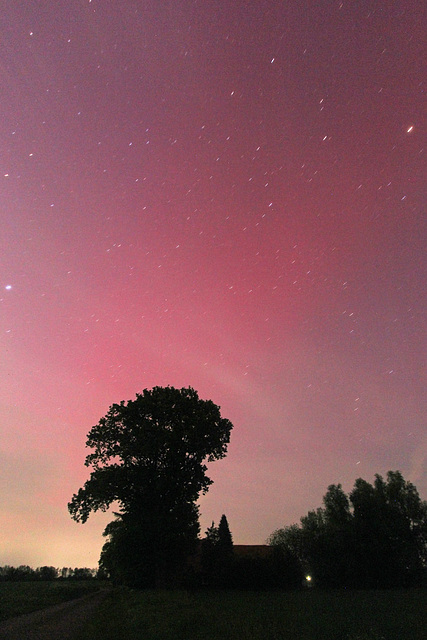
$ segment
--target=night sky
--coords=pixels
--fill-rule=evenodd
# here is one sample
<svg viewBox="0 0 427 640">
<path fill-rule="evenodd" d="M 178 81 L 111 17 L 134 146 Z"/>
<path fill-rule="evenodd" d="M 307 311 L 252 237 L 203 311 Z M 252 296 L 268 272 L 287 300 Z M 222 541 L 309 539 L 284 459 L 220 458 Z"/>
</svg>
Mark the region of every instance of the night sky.
<svg viewBox="0 0 427 640">
<path fill-rule="evenodd" d="M 96 566 L 104 539 L 101 534 L 112 513 L 95 515 L 84 526 L 71 521 L 66 504 L 87 478 L 85 436 L 114 402 L 133 399 L 136 393 L 156 385 L 193 386 L 202 398 L 213 400 L 234 426 L 227 458 L 209 466 L 214 485 L 200 502 L 202 533 L 225 512 L 235 543 L 262 544 L 274 529 L 297 522 L 309 509 L 318 508 L 329 483 L 340 483 L 349 492 L 358 476 L 372 482 L 375 474 L 398 468 L 427 498 L 426 359 L 426 65 L 425 28 L 427 12 L 424 0 L 385 2 L 358 0 L 276 1 L 270 0 L 30 0 L 1 3 L 0 22 L 0 564 Z"/>
</svg>

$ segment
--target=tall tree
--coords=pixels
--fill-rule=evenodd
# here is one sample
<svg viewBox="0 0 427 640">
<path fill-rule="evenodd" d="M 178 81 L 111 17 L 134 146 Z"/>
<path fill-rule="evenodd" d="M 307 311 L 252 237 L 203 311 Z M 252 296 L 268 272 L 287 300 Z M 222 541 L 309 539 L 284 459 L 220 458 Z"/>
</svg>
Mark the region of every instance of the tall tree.
<svg viewBox="0 0 427 640">
<path fill-rule="evenodd" d="M 113 503 L 119 503 L 119 512 L 115 519 L 105 530 L 106 540 L 100 562 L 120 581 L 136 584 L 135 567 L 140 570 L 141 584 L 150 585 L 173 564 L 181 563 L 196 542 L 199 531 L 197 499 L 201 493 L 206 493 L 212 481 L 207 475 L 207 463 L 223 458 L 226 454 L 232 426 L 230 421 L 221 417 L 219 407 L 212 402 L 199 399 L 197 392 L 191 388 L 155 387 L 137 395 L 135 400 L 112 405 L 108 413 L 89 431 L 86 446 L 93 450 L 86 458 L 85 464 L 92 469 L 89 480 L 73 497 L 68 506 L 71 515 L 77 522 L 85 522 L 92 511 L 105 510 Z"/>
<path fill-rule="evenodd" d="M 373 486 L 361 479 L 357 480 L 350 497 L 354 510 L 354 521 L 358 574 L 358 581 L 369 586 L 403 586 L 419 583 L 427 562 L 427 503 L 422 501 L 415 486 L 410 482 L 405 480 L 399 471 L 388 471 L 386 481 L 377 473 Z"/>
<path fill-rule="evenodd" d="M 221 555 L 224 559 L 231 556 L 233 552 L 233 542 L 227 519 L 224 513 L 220 520 L 220 522 L 217 531 L 218 539 L 217 544 L 218 550 Z"/>
</svg>

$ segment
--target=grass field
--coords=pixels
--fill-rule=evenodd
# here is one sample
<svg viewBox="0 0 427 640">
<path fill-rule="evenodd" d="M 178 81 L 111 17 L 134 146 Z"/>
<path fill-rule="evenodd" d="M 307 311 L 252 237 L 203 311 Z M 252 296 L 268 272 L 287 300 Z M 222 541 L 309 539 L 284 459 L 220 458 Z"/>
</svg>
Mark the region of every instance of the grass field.
<svg viewBox="0 0 427 640">
<path fill-rule="evenodd" d="M 311 590 L 296 592 L 212 592 L 190 593 L 177 591 L 143 592 L 115 589 L 109 594 L 81 640 L 224 640 L 425 640 L 427 625 L 427 590 L 385 591 L 336 591 L 330 592 Z"/>
<path fill-rule="evenodd" d="M 54 580 L 56 581 L 38 582 L 0 582 L 0 621 L 19 615 L 30 612 L 79 597 L 96 590 L 100 589 L 100 584 L 97 580 L 91 581 L 68 581 Z"/>
</svg>

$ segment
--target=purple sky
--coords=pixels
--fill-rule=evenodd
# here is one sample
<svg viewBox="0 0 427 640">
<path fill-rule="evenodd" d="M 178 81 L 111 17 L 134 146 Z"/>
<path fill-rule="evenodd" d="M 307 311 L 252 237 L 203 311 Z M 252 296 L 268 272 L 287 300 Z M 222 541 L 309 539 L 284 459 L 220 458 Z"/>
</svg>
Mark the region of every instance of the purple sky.
<svg viewBox="0 0 427 640">
<path fill-rule="evenodd" d="M 87 432 L 107 411 L 109 406 L 155 385 L 191 386 L 216 403 L 234 425 L 228 457 L 210 467 L 214 485 L 200 503 L 202 532 L 225 512 L 236 543 L 262 543 L 274 529 L 298 521 L 308 510 L 319 506 L 328 484 L 340 482 L 348 492 L 358 476 L 373 482 L 374 474 L 397 468 L 427 497 L 426 362 L 426 200 L 425 1 L 409 0 L 392 2 L 323 0 L 316 2 L 193 0 L 88 0 L 40 2 L 4 3 L 0 14 L 0 223 L 0 564 L 96 566 L 103 541 L 101 533 L 112 514 L 95 515 L 83 526 L 71 521 L 66 504 L 87 478 L 85 441 Z"/>
</svg>

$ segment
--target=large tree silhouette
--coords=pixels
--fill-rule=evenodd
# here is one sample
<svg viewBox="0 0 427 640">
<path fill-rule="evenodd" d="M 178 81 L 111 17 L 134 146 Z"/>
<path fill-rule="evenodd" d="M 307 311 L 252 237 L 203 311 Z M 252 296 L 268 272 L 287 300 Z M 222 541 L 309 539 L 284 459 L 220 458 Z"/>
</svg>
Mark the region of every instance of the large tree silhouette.
<svg viewBox="0 0 427 640">
<path fill-rule="evenodd" d="M 196 541 L 199 531 L 197 499 L 201 493 L 206 493 L 212 482 L 208 476 L 206 463 L 225 457 L 232 427 L 231 421 L 221 417 L 219 407 L 212 402 L 199 399 L 197 392 L 191 388 L 155 387 L 137 395 L 135 400 L 112 405 L 107 414 L 89 431 L 86 446 L 93 450 L 86 458 L 85 464 L 92 469 L 89 480 L 73 497 L 68 506 L 71 515 L 77 522 L 85 522 L 92 511 L 105 510 L 113 503 L 118 503 L 119 510 L 114 521 L 108 525 L 104 533 L 108 538 L 101 555 L 101 564 L 117 580 L 133 584 L 152 585 L 163 575 L 182 563 Z"/>
<path fill-rule="evenodd" d="M 270 543 L 297 556 L 303 569 L 312 575 L 318 585 L 330 587 L 344 586 L 363 587 L 384 587 L 416 585 L 420 583 L 427 563 L 427 503 L 422 501 L 415 486 L 404 479 L 400 471 L 388 471 L 386 480 L 377 474 L 373 485 L 360 478 L 356 480 L 353 491 L 347 496 L 340 485 L 330 485 L 323 500 L 324 506 L 302 517 L 300 526 L 294 525 L 274 532 L 270 538 Z"/>
</svg>

